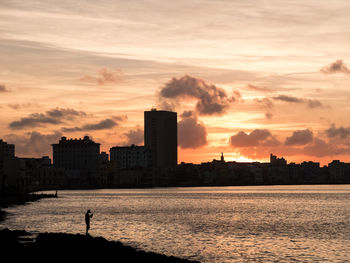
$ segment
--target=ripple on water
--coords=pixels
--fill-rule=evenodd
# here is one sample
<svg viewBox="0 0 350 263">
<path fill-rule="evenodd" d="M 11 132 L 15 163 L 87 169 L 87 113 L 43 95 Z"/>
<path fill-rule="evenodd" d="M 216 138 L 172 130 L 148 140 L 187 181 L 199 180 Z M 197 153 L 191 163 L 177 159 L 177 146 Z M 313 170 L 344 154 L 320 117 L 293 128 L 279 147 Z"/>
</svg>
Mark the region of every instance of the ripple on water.
<svg viewBox="0 0 350 263">
<path fill-rule="evenodd" d="M 158 189 L 126 190 L 66 191 L 61 191 L 59 199 L 45 199 L 23 206 L 8 208 L 10 215 L 6 221 L 0 223 L 0 227 L 7 227 L 35 232 L 54 232 L 85 233 L 84 217 L 85 209 L 91 209 L 94 214 L 90 231 L 92 235 L 100 235 L 112 240 L 118 240 L 141 249 L 199 260 L 203 262 L 343 262 L 350 261 L 350 186 L 321 186 L 303 186 L 299 189 L 295 186 L 280 186 L 276 187 L 243 187 Z"/>
</svg>

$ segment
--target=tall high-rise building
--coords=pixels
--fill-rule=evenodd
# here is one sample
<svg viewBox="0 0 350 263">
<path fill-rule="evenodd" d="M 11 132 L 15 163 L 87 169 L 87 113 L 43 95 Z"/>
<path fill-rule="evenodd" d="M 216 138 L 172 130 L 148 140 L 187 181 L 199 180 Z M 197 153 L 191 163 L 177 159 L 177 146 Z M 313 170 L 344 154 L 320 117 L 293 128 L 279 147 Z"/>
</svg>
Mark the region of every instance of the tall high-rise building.
<svg viewBox="0 0 350 263">
<path fill-rule="evenodd" d="M 145 147 L 151 150 L 153 163 L 153 167 L 164 168 L 169 168 L 176 167 L 177 163 L 177 113 L 168 111 L 157 111 L 155 108 L 150 111 L 144 111 L 144 139 Z"/>
</svg>

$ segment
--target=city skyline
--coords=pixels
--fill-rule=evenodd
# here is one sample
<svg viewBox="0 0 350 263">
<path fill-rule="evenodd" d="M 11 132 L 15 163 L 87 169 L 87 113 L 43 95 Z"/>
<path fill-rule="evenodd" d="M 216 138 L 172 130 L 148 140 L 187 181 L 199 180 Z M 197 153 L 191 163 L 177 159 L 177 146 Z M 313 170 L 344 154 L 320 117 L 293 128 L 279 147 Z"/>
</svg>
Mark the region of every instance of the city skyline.
<svg viewBox="0 0 350 263">
<path fill-rule="evenodd" d="M 53 162 L 46 156 L 39 158 L 22 158 L 15 155 L 15 146 L 0 140 L 0 168 L 1 172 L 0 189 L 18 189 L 22 191 L 36 191 L 40 189 L 62 189 L 112 187 L 126 187 L 130 188 L 164 186 L 226 186 L 241 185 L 330 184 L 346 184 L 350 182 L 350 163 L 345 163 L 338 160 L 334 160 L 326 165 L 321 166 L 319 162 L 305 161 L 301 163 L 289 162 L 283 157 L 279 157 L 271 153 L 269 162 L 246 162 L 226 161 L 223 152 L 220 158 L 199 164 L 187 163 L 182 162 L 175 166 L 176 160 L 171 153 L 171 144 L 167 146 L 163 144 L 164 138 L 161 126 L 173 129 L 174 112 L 154 111 L 145 112 L 145 122 L 153 126 L 145 135 L 146 141 L 160 141 L 161 147 L 157 143 L 151 147 L 147 142 L 148 146 L 118 146 L 110 148 L 109 154 L 100 151 L 100 144 L 92 140 L 87 136 L 77 139 L 62 137 L 58 143 L 52 144 Z M 168 148 L 169 152 L 164 152 L 163 147 Z M 171 134 L 170 130 L 165 134 Z M 167 141 L 171 141 L 170 135 Z"/>
<path fill-rule="evenodd" d="M 342 0 L 329 2 L 310 1 L 306 3 L 295 1 L 209 1 L 201 0 L 193 2 L 181 1 L 174 3 L 167 1 L 136 2 L 100 1 L 98 7 L 94 1 L 63 1 L 53 4 L 43 0 L 18 1 L 4 1 L 0 2 L 0 52 L 3 62 L 0 66 L 0 89 L 1 105 L 0 138 L 16 146 L 16 155 L 26 157 L 39 157 L 51 154 L 50 144 L 57 142 L 63 136 L 78 138 L 88 135 L 101 144 L 101 151 L 107 151 L 115 145 L 143 145 L 143 112 L 152 108 L 176 111 L 178 115 L 178 162 L 199 163 L 212 160 L 224 152 L 226 161 L 267 161 L 270 153 L 283 156 L 291 162 L 314 161 L 325 165 L 335 159 L 350 163 L 350 128 L 349 115 L 350 53 L 347 48 L 350 38 L 349 28 L 344 26 L 350 22 L 348 14 L 350 3 Z"/>
<path fill-rule="evenodd" d="M 25 157 L 16 155 L 16 148 L 14 144 L 7 143 L 0 138 L 0 142 L 4 148 L 0 148 L 7 151 L 1 152 L 4 158 L 10 156 L 20 159 L 49 160 L 51 165 L 55 166 L 55 153 L 58 145 L 66 142 L 68 147 L 73 144 L 74 145 L 84 144 L 88 142 L 98 146 L 98 151 L 94 151 L 97 155 L 95 157 L 107 162 L 112 161 L 117 161 L 120 169 L 148 168 L 154 166 L 159 168 L 161 167 L 165 169 L 165 170 L 174 168 L 176 166 L 168 167 L 162 167 L 152 162 L 152 151 L 144 145 L 136 145 L 134 144 L 122 146 L 113 146 L 107 151 L 101 151 L 100 148 L 101 144 L 92 140 L 88 135 L 81 138 L 67 138 L 66 136 L 62 136 L 58 141 L 50 145 L 52 148 L 50 155 L 37 157 L 31 156 Z M 241 162 L 233 160 L 226 160 L 223 152 L 217 154 L 216 158 L 199 163 L 182 162 L 177 164 L 178 168 L 182 165 L 204 165 L 210 163 L 226 163 L 249 164 L 270 164 L 279 166 L 296 165 L 316 165 L 320 168 L 336 163 L 342 163 L 340 164 L 350 165 L 350 163 L 335 159 L 326 164 L 322 164 L 313 160 L 303 160 L 298 163 L 285 159 L 283 156 L 279 157 L 271 153 L 264 159 L 268 160 L 263 162 L 255 161 L 250 162 L 244 161 Z M 67 162 L 70 162 L 75 154 L 79 156 L 90 153 L 88 151 L 84 152 L 84 148 L 77 148 L 72 151 L 79 151 L 74 154 L 67 154 L 65 157 Z M 134 158 L 132 155 L 126 156 L 135 152 L 138 158 L 132 160 L 132 164 L 122 163 L 123 157 Z M 68 152 L 63 147 L 63 152 L 59 155 L 63 155 Z"/>
</svg>

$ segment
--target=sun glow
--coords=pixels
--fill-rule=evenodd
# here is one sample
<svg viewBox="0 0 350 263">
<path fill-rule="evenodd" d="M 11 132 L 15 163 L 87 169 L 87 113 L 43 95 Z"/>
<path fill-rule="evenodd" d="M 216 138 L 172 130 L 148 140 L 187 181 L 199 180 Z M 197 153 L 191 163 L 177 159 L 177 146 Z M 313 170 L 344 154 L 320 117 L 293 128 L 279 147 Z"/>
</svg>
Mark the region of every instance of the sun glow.
<svg viewBox="0 0 350 263">
<path fill-rule="evenodd" d="M 350 27 L 341 26 L 350 24 L 349 1 L 313 1 L 306 3 L 274 0 L 249 4 L 244 1 L 225 1 L 218 4 L 214 1 L 158 1 L 133 3 L 101 0 L 98 6 L 92 1 L 79 1 L 73 4 L 66 1 L 57 1 L 53 4 L 40 0 L 16 1 L 2 0 L 0 6 L 0 52 L 2 62 L 0 66 L 1 130 L 0 138 L 18 145 L 15 150 L 19 155 L 31 157 L 26 149 L 32 149 L 37 157 L 50 154 L 40 138 L 79 137 L 85 134 L 63 132 L 63 128 L 83 127 L 88 124 L 94 125 L 124 114 L 128 119 L 108 129 L 89 130 L 87 134 L 99 140 L 104 151 L 117 144 L 125 144 L 131 131 L 143 128 L 143 112 L 153 107 L 176 111 L 180 122 L 185 111 L 195 113 L 188 122 L 187 131 L 201 131 L 201 140 L 184 149 L 179 148 L 179 161 L 198 163 L 217 159 L 223 151 L 227 160 L 243 162 L 263 161 L 271 151 L 292 161 L 311 160 L 327 163 L 333 159 L 350 160 L 350 132 L 348 90 L 350 83 L 350 54 L 347 49 L 350 38 Z M 48 122 L 46 112 L 57 108 L 81 111 L 86 114 L 73 120 L 65 117 Z M 167 96 L 167 102 L 158 94 L 169 82 L 186 85 Z M 245 140 L 239 147 L 230 144 L 230 138 L 238 134 Z M 12 122 L 21 122 L 21 128 L 10 128 Z M 309 131 L 309 139 L 299 137 Z M 333 42 L 324 42 L 331 35 Z M 39 137 L 35 142 L 33 134 Z M 260 137 L 262 129 L 265 137 Z"/>
</svg>

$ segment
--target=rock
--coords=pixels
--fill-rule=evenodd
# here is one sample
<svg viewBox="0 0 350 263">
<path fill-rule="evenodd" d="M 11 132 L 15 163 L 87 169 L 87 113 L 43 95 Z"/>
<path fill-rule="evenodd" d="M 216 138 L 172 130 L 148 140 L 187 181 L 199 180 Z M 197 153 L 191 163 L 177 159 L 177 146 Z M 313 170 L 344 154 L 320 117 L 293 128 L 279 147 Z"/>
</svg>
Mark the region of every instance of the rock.
<svg viewBox="0 0 350 263">
<path fill-rule="evenodd" d="M 61 259 L 68 260 L 78 259 L 83 260 L 100 259 L 107 259 L 113 262 L 128 262 L 177 263 L 197 262 L 170 256 L 138 250 L 132 247 L 124 245 L 120 242 L 116 241 L 109 241 L 101 237 L 93 237 L 89 235 L 58 233 L 41 233 L 36 237 L 35 242 L 22 243 L 18 242 L 20 236 L 29 235 L 31 234 L 24 231 L 11 231 L 7 229 L 0 231 L 0 245 L 6 244 L 7 251 L 16 249 L 18 251 L 23 250 L 25 253 L 21 255 L 28 255 L 27 259 L 39 256 L 48 255 L 53 260 Z"/>
</svg>

